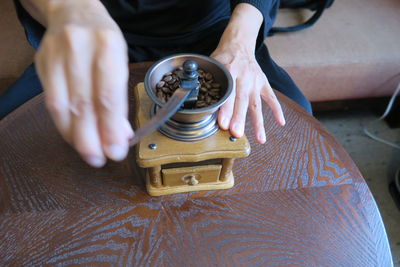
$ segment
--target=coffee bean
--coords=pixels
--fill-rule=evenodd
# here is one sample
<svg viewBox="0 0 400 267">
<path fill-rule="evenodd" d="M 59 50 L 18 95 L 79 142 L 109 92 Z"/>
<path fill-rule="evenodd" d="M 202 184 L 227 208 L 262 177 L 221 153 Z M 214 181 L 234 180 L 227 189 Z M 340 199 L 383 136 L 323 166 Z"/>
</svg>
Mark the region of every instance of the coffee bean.
<svg viewBox="0 0 400 267">
<path fill-rule="evenodd" d="M 163 92 L 167 94 L 171 93 L 171 90 L 170 89 L 166 87 L 163 87 L 161 88 L 162 92 Z"/>
<path fill-rule="evenodd" d="M 204 76 L 206 80 L 211 80 L 213 77 L 214 76 L 210 73 L 206 73 Z"/>
<path fill-rule="evenodd" d="M 206 103 L 209 104 L 211 103 L 212 98 L 210 96 L 206 95 L 205 100 Z"/>
<path fill-rule="evenodd" d="M 172 80 L 174 78 L 170 75 L 166 76 L 163 78 L 163 81 L 168 82 Z"/>
<path fill-rule="evenodd" d="M 219 83 L 211 83 L 211 86 L 214 88 L 219 89 L 221 87 Z"/>
<path fill-rule="evenodd" d="M 163 81 L 161 81 L 157 83 L 156 87 L 158 88 L 162 88 L 165 84 L 165 82 Z"/>
<path fill-rule="evenodd" d="M 201 69 L 198 70 L 199 77 L 200 87 L 198 95 L 198 100 L 195 104 L 195 108 L 202 108 L 207 106 L 216 104 L 221 98 L 221 85 L 215 81 L 212 74 Z M 178 73 L 182 70 L 182 68 L 178 68 L 169 73 L 164 74 L 163 78 L 157 83 L 156 88 L 156 94 L 159 99 L 163 102 L 167 102 L 170 98 L 176 89 L 180 86 Z"/>
<path fill-rule="evenodd" d="M 210 91 L 209 94 L 212 98 L 216 98 L 218 96 L 218 92 L 214 92 Z"/>
<path fill-rule="evenodd" d="M 196 103 L 196 107 L 201 108 L 207 106 L 207 104 L 203 101 L 197 101 Z"/>
<path fill-rule="evenodd" d="M 216 95 L 216 96 L 220 94 L 220 90 L 218 89 L 212 88 L 214 89 L 209 90 L 209 94 Z"/>
</svg>

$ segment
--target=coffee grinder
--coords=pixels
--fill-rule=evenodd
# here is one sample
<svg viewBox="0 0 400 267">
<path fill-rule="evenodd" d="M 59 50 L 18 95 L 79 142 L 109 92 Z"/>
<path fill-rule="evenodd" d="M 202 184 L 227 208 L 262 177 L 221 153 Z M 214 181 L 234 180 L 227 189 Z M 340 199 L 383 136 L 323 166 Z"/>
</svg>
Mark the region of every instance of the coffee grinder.
<svg viewBox="0 0 400 267">
<path fill-rule="evenodd" d="M 209 57 L 195 54 L 177 54 L 160 60 L 152 65 L 146 74 L 144 83 L 137 84 L 134 89 L 136 114 L 135 119 L 136 128 L 134 140 L 130 141 L 133 146 L 136 142 L 136 159 L 139 166 L 146 169 L 146 187 L 149 195 L 156 196 L 193 191 L 227 189 L 234 185 L 234 177 L 232 171 L 234 159 L 248 156 L 250 152 L 250 146 L 246 137 L 238 138 L 232 137 L 229 132 L 219 129 L 217 122 L 217 112 L 220 106 L 224 104 L 233 90 L 233 80 L 228 70 L 219 62 Z M 205 107 L 194 108 L 199 89 L 199 79 L 198 68 L 211 73 L 220 85 L 221 97 L 217 102 Z M 181 69 L 179 76 L 179 88 L 166 103 L 157 97 L 156 86 L 165 74 L 172 72 L 177 69 Z"/>
</svg>

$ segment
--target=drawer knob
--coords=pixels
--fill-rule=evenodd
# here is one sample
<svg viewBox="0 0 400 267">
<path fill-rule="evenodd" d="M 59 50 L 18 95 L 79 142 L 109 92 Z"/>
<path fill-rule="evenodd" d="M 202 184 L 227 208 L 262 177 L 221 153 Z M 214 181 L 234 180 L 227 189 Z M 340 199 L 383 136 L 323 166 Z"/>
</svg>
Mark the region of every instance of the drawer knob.
<svg viewBox="0 0 400 267">
<path fill-rule="evenodd" d="M 195 175 L 188 175 L 183 177 L 183 181 L 187 183 L 187 184 L 193 186 L 191 185 L 196 185 L 200 182 L 196 179 Z"/>
</svg>

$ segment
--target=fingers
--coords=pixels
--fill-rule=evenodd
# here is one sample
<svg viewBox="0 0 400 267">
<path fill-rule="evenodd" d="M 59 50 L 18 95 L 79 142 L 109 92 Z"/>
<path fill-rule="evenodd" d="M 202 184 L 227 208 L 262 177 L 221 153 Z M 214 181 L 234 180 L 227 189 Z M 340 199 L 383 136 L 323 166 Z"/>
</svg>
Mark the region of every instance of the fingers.
<svg viewBox="0 0 400 267">
<path fill-rule="evenodd" d="M 236 92 L 235 91 L 237 90 L 233 90 L 231 94 L 224 105 L 221 106 L 218 115 L 218 122 L 220 127 L 224 130 L 229 130 L 229 128 L 233 113 L 234 109 Z"/>
<path fill-rule="evenodd" d="M 71 144 L 70 128 L 71 122 L 69 110 L 68 111 L 69 101 L 68 90 L 66 84 L 65 74 L 63 68 L 63 64 L 62 60 L 56 52 L 54 45 L 48 45 L 46 59 L 41 53 L 37 53 L 35 59 L 35 63 L 38 74 L 41 78 L 44 87 L 45 103 L 58 130 L 67 142 Z M 51 60 L 44 60 L 49 59 Z"/>
<path fill-rule="evenodd" d="M 218 46 L 211 56 L 221 62 L 230 72 L 237 84 L 228 100 L 220 109 L 218 117 L 218 122 L 220 127 L 225 130 L 229 129 L 232 135 L 236 137 L 241 137 L 244 133 L 246 114 L 248 110 L 251 117 L 257 142 L 262 144 L 266 142 L 266 138 L 262 108 L 262 100 L 264 100 L 269 106 L 277 123 L 282 126 L 286 124 L 281 107 L 270 85 L 266 76 L 258 64 L 250 49 L 237 49 L 236 45 L 229 46 Z"/>
<path fill-rule="evenodd" d="M 94 65 L 94 92 L 96 92 L 94 99 L 97 108 L 99 130 L 102 144 L 102 148 L 106 156 L 111 159 L 117 161 L 123 160 L 127 155 L 129 147 L 128 140 L 132 137 L 133 132 L 127 119 L 127 112 L 128 108 L 127 97 L 127 90 L 128 70 L 126 53 L 123 48 L 119 44 L 118 39 L 114 36 L 112 32 L 103 32 L 98 34 L 98 42 L 101 48 L 96 52 L 96 61 Z"/>
<path fill-rule="evenodd" d="M 48 75 L 47 84 L 45 87 L 49 89 L 45 91 L 45 99 L 46 105 L 50 112 L 52 118 L 57 128 L 65 140 L 69 143 L 71 143 L 71 117 L 68 109 L 69 105 L 69 97 L 64 72 L 62 68 L 62 63 L 58 62 L 52 67 L 52 71 L 50 75 Z"/>
<path fill-rule="evenodd" d="M 133 137 L 133 131 L 127 118 L 128 108 L 127 98 L 128 62 L 125 42 L 120 32 L 108 29 L 103 29 L 94 31 L 78 26 L 67 26 L 56 34 L 46 34 L 40 48 L 35 58 L 36 67 L 45 91 L 46 104 L 57 128 L 65 140 L 73 146 L 87 163 L 95 167 L 100 167 L 104 165 L 107 157 L 116 161 L 124 159 L 128 151 L 128 140 Z"/>
<path fill-rule="evenodd" d="M 88 48 L 90 40 L 88 36 L 78 29 L 72 28 L 66 36 L 66 43 L 68 52 L 65 60 L 66 64 L 66 70 L 67 84 L 69 91 L 72 137 L 72 143 L 75 148 L 87 163 L 95 167 L 100 167 L 104 165 L 106 161 L 101 146 L 100 137 L 98 131 L 94 103 L 93 104 L 92 83 L 90 77 L 92 77 L 91 69 L 92 61 L 92 55 L 84 50 Z"/>
<path fill-rule="evenodd" d="M 229 127 L 232 135 L 239 138 L 243 136 L 246 117 L 249 101 L 249 93 L 251 89 L 252 85 L 248 81 L 245 75 L 243 78 L 235 80 L 237 85 L 235 101 L 232 119 Z"/>
<path fill-rule="evenodd" d="M 251 116 L 257 142 L 261 144 L 266 143 L 266 137 L 264 125 L 264 120 L 262 110 L 262 99 L 269 105 L 275 119 L 279 125 L 283 126 L 285 121 L 281 107 L 273 91 L 268 82 L 267 78 L 263 74 L 259 75 L 247 75 L 243 74 L 240 79 L 236 79 L 237 86 L 228 100 L 220 109 L 218 117 L 218 122 L 221 128 L 225 130 L 229 129 L 232 135 L 239 138 L 243 136 L 247 110 Z M 249 77 L 253 78 L 252 81 Z"/>
<path fill-rule="evenodd" d="M 261 96 L 264 101 L 268 104 L 272 112 L 276 122 L 281 126 L 284 126 L 286 122 L 283 113 L 281 106 L 276 96 L 268 82 L 261 88 Z"/>
<path fill-rule="evenodd" d="M 264 125 L 264 121 L 262 111 L 262 105 L 260 96 L 253 95 L 251 99 L 250 98 L 249 108 L 249 112 L 251 116 L 253 125 L 255 130 L 256 139 L 258 143 L 263 144 L 266 142 L 266 137 Z"/>
</svg>

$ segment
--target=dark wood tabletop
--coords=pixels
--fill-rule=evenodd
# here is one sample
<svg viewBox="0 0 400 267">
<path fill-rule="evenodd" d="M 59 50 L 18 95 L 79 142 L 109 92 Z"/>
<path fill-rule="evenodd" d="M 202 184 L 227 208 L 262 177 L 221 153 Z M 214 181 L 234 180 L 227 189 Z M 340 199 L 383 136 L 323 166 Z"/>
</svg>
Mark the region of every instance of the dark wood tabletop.
<svg viewBox="0 0 400 267">
<path fill-rule="evenodd" d="M 234 166 L 235 186 L 228 190 L 196 192 L 151 198 L 146 192 L 143 177 L 144 171 L 137 167 L 133 149 L 123 163 L 108 163 L 104 168 L 94 169 L 85 164 L 74 150 L 64 142 L 56 130 L 45 107 L 42 95 L 34 98 L 0 122 L 0 265 L 19 266 L 55 265 L 170 266 L 197 266 L 224 265 L 276 266 L 289 265 L 312 266 L 393 266 L 388 241 L 379 211 L 366 183 L 353 161 L 331 134 L 315 119 L 286 97 L 278 94 L 287 122 L 286 127 L 278 127 L 267 107 L 264 112 L 267 141 L 265 145 L 258 145 L 253 137 L 251 122 L 246 123 L 247 134 L 252 150 L 249 157 L 237 160 Z M 130 88 L 142 80 L 150 63 L 131 64 Z"/>
</svg>

